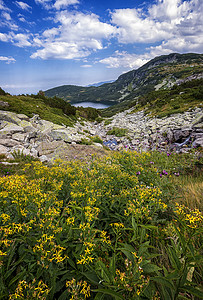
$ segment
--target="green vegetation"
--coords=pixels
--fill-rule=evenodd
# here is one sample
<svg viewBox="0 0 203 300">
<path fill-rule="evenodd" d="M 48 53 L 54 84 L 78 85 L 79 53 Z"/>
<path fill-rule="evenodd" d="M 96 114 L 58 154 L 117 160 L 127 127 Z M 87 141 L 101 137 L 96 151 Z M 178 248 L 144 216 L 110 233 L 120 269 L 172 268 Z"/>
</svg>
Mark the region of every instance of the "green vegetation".
<svg viewBox="0 0 203 300">
<path fill-rule="evenodd" d="M 80 142 L 80 144 L 85 145 L 92 145 L 93 144 L 92 140 L 86 138 L 82 138 Z"/>
<path fill-rule="evenodd" d="M 202 162 L 195 153 L 183 154 L 153 152 L 149 153 L 125 152 L 121 153 L 110 153 L 107 157 L 99 158 L 93 157 L 87 162 L 79 161 L 65 162 L 59 161 L 52 165 L 48 166 L 38 161 L 25 162 L 24 159 L 15 167 L 8 165 L 14 171 L 6 173 L 1 168 L 0 187 L 0 226 L 1 230 L 0 249 L 0 296 L 1 300 L 26 299 L 42 299 L 46 300 L 57 299 L 104 299 L 108 300 L 181 299 L 202 299 L 203 296 L 200 285 L 202 277 L 202 217 L 198 200 L 193 202 L 191 207 L 185 206 L 185 194 L 180 191 L 184 181 L 192 178 L 196 183 L 200 182 Z M 0 160 L 4 161 L 3 155 Z"/>
<path fill-rule="evenodd" d="M 103 144 L 103 140 L 98 136 L 94 136 L 89 138 L 93 141 L 91 142 Z"/>
<path fill-rule="evenodd" d="M 102 116 L 109 117 L 116 113 L 121 112 L 127 109 L 134 107 L 133 113 L 137 111 L 145 109 L 146 113 L 150 113 L 159 117 L 163 117 L 168 116 L 175 113 L 181 113 L 193 108 L 197 107 L 202 106 L 203 96 L 203 89 L 202 87 L 203 83 L 203 79 L 195 80 L 185 82 L 179 85 L 175 85 L 170 89 L 161 89 L 157 91 L 153 91 L 149 92 L 144 95 L 137 97 L 134 101 L 126 100 L 117 105 L 113 106 L 102 111 Z"/>
<path fill-rule="evenodd" d="M 17 113 L 22 113 L 32 118 L 33 114 L 39 114 L 40 118 L 58 124 L 63 124 L 69 126 L 73 126 L 73 125 L 79 116 L 92 121 L 99 117 L 99 113 L 96 109 L 92 108 L 85 108 L 81 107 L 77 108 L 73 106 L 69 103 L 57 97 L 50 98 L 46 97 L 41 90 L 37 95 L 23 95 L 15 96 L 7 95 L 4 91 L 0 93 L 0 101 L 7 102 L 10 106 L 1 106 L 1 110 L 8 110 Z"/>
<path fill-rule="evenodd" d="M 117 137 L 122 137 L 127 135 L 128 130 L 123 128 L 113 127 L 111 130 L 107 131 L 107 135 L 115 135 Z"/>
<path fill-rule="evenodd" d="M 180 84 L 182 85 L 176 85 L 171 88 L 173 89 L 154 91 L 144 96 L 139 98 L 139 105 L 137 105 L 137 108 L 145 107 L 146 113 L 150 113 L 159 117 L 163 117 L 168 116 L 175 113 L 181 113 L 193 108 L 197 107 L 202 105 L 203 97 L 203 79 L 198 80 L 193 80 Z"/>
<path fill-rule="evenodd" d="M 96 120 L 99 116 L 99 113 L 97 109 L 90 107 L 85 108 L 83 107 L 77 107 L 77 114 L 78 116 L 92 121 Z"/>
</svg>

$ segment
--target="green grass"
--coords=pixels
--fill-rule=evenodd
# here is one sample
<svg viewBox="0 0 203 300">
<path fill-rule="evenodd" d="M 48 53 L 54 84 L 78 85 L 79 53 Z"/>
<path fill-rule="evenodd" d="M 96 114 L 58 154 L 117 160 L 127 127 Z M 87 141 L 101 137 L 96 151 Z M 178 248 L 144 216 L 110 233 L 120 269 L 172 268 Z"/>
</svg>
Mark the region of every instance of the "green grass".
<svg viewBox="0 0 203 300">
<path fill-rule="evenodd" d="M 42 119 L 53 122 L 53 123 L 61 125 L 62 124 L 69 126 L 73 126 L 74 123 L 76 119 L 74 116 L 67 116 L 63 113 L 62 109 L 58 108 L 51 107 L 44 103 L 43 99 L 37 99 L 33 98 L 30 96 L 12 96 L 9 95 L 5 96 L 0 96 L 0 101 L 8 102 L 9 106 L 10 107 L 1 107 L 1 110 L 8 110 L 17 113 L 21 113 L 27 115 L 27 116 L 32 118 L 33 114 L 38 114 L 40 117 Z"/>
</svg>

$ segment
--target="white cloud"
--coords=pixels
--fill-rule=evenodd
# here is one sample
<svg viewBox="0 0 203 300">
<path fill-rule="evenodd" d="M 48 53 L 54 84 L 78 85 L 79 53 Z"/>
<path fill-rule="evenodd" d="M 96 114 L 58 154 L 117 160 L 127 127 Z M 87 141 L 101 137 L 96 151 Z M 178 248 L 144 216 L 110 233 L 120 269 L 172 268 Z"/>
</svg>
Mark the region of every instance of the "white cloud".
<svg viewBox="0 0 203 300">
<path fill-rule="evenodd" d="M 12 57 L 0 56 L 0 61 L 5 61 L 7 64 L 14 63 L 16 60 Z"/>
<path fill-rule="evenodd" d="M 10 21 L 11 19 L 10 13 L 6 12 L 2 12 L 2 14 L 1 14 L 4 20 L 5 19 L 6 21 Z"/>
<path fill-rule="evenodd" d="M 35 58 L 48 59 L 52 58 L 59 59 L 72 59 L 84 57 L 89 55 L 91 53 L 86 49 L 81 49 L 76 43 L 60 42 L 54 42 L 50 43 L 47 43 L 44 48 L 44 49 L 39 50 L 33 54 L 32 53 L 31 58 Z"/>
<path fill-rule="evenodd" d="M 24 10 L 30 11 L 29 10 L 33 7 L 30 6 L 26 3 L 20 1 L 16 1 L 16 5 L 20 8 Z"/>
<path fill-rule="evenodd" d="M 0 41 L 7 42 L 11 39 L 10 38 L 9 35 L 4 33 L 0 33 Z"/>
<path fill-rule="evenodd" d="M 56 0 L 55 5 L 54 3 L 54 7 L 58 10 L 62 8 L 64 8 L 70 5 L 74 5 L 79 3 L 79 1 L 77 0 Z"/>
<path fill-rule="evenodd" d="M 202 18 L 203 4 L 202 0 L 192 0 L 188 1 L 174 0 L 157 0 L 156 4 L 149 6 L 147 13 L 145 13 L 139 9 L 118 9 L 111 13 L 111 20 L 119 29 L 118 39 L 120 43 L 134 43 L 138 42 L 143 43 L 150 43 L 166 41 L 172 39 L 177 36 L 185 36 L 189 34 L 189 32 L 193 31 L 192 35 L 197 35 L 196 29 L 202 33 Z"/>
<path fill-rule="evenodd" d="M 108 57 L 99 61 L 100 63 L 105 64 L 106 64 L 108 68 L 117 68 L 122 67 L 130 69 L 136 69 L 149 61 L 151 57 L 149 54 L 141 55 L 134 54 L 130 54 L 124 51 L 121 52 L 117 51 L 116 51 L 113 56 Z"/>
<path fill-rule="evenodd" d="M 36 4 L 40 4 L 46 9 L 51 9 L 52 5 L 51 1 L 52 3 L 52 0 L 35 0 Z"/>
<path fill-rule="evenodd" d="M 11 12 L 11 9 L 10 9 L 5 5 L 3 0 L 0 0 L 0 10 L 3 10 Z"/>
<path fill-rule="evenodd" d="M 81 65 L 80 67 L 87 68 L 91 68 L 92 66 L 93 65 L 86 64 L 85 65 Z"/>
<path fill-rule="evenodd" d="M 20 34 L 14 34 L 12 31 L 11 36 L 12 41 L 16 46 L 21 47 L 33 46 L 32 45 L 30 41 L 29 41 L 30 39 L 30 35 L 26 34 L 18 33 Z"/>
<path fill-rule="evenodd" d="M 115 27 L 109 24 L 101 22 L 98 16 L 94 14 L 84 14 L 79 12 L 73 13 L 66 11 L 61 11 L 56 14 L 55 22 L 61 24 L 57 27 L 54 27 L 44 31 L 41 37 L 41 41 L 43 45 L 43 49 L 38 50 L 30 56 L 32 58 L 36 58 L 38 57 L 44 59 L 53 58 L 68 59 L 72 59 L 81 58 L 89 55 L 93 51 L 104 49 L 103 40 L 111 38 L 115 31 Z"/>
</svg>

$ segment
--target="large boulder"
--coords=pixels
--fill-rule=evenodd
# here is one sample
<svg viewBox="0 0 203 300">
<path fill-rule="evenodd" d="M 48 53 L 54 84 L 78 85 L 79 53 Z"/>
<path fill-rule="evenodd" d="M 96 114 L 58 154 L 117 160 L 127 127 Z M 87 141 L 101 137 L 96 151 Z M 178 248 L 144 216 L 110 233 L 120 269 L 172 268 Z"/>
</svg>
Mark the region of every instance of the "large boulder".
<svg viewBox="0 0 203 300">
<path fill-rule="evenodd" d="M 6 126 L 3 127 L 5 128 L 0 129 L 0 138 L 2 134 L 3 135 L 10 135 L 14 133 L 20 133 L 24 132 L 24 131 L 23 127 L 17 125 L 13 123 L 9 123 L 9 121 Z"/>
</svg>

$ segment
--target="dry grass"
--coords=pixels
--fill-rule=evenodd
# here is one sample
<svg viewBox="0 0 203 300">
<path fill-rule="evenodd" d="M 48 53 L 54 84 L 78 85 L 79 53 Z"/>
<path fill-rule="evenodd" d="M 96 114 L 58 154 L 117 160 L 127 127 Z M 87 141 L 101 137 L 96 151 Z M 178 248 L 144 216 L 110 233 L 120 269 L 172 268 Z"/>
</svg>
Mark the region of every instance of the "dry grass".
<svg viewBox="0 0 203 300">
<path fill-rule="evenodd" d="M 178 191 L 179 196 L 177 202 L 178 202 L 185 205 L 190 208 L 193 209 L 197 208 L 201 211 L 203 211 L 203 176 L 199 175 L 198 177 L 186 176 L 181 177 L 173 179 L 174 183 L 179 186 Z"/>
</svg>

